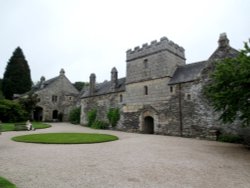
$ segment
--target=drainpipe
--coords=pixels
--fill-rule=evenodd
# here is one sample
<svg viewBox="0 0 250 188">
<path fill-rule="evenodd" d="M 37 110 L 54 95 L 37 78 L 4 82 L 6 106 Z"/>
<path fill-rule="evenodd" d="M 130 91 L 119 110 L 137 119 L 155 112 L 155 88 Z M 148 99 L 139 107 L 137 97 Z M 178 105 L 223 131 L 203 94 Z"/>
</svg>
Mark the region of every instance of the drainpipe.
<svg viewBox="0 0 250 188">
<path fill-rule="evenodd" d="M 180 136 L 183 136 L 183 121 L 182 117 L 183 119 L 182 112 L 182 107 L 181 92 L 182 94 L 181 90 L 182 88 L 181 87 L 181 83 L 178 84 L 178 91 L 179 89 L 178 94 L 179 109 L 179 113 L 180 127 L 179 126 L 180 130 Z"/>
</svg>

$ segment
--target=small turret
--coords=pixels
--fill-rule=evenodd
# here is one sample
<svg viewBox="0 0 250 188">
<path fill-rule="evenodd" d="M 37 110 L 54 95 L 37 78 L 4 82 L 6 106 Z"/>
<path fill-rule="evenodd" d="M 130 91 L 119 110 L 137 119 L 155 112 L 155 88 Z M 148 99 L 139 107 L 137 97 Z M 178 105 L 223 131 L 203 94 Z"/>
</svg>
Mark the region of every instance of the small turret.
<svg viewBox="0 0 250 188">
<path fill-rule="evenodd" d="M 118 72 L 116 68 L 114 66 L 111 71 L 111 90 L 114 91 L 115 91 L 116 88 L 118 84 L 117 81 L 118 83 Z"/>
<path fill-rule="evenodd" d="M 90 86 L 89 91 L 90 95 L 93 95 L 95 91 L 96 87 L 96 76 L 93 72 L 90 76 Z"/>
</svg>

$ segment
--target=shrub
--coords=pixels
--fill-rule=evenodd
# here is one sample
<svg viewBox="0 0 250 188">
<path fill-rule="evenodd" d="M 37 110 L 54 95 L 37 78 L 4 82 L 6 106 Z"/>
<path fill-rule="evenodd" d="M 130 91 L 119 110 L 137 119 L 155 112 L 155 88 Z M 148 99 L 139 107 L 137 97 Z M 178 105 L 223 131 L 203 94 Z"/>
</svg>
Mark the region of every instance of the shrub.
<svg viewBox="0 0 250 188">
<path fill-rule="evenodd" d="M 4 99 L 5 100 L 0 100 L 0 120 L 4 122 L 16 122 L 23 121 L 28 119 L 29 115 L 22 107 L 17 101 L 13 101 Z"/>
<path fill-rule="evenodd" d="M 114 127 L 116 126 L 120 118 L 120 112 L 118 108 L 110 108 L 107 114 L 107 117 L 111 126 Z"/>
<path fill-rule="evenodd" d="M 242 136 L 243 140 L 243 144 L 248 145 L 246 146 L 250 146 L 250 127 L 245 127 L 247 128 L 243 128 L 241 131 L 240 135 Z"/>
<path fill-rule="evenodd" d="M 98 129 L 107 129 L 108 127 L 108 123 L 103 121 L 96 120 L 91 126 L 91 128 Z"/>
<path fill-rule="evenodd" d="M 240 136 L 236 135 L 232 135 L 228 134 L 229 135 L 221 134 L 223 135 L 219 135 L 218 140 L 219 141 L 223 142 L 236 143 L 241 143 L 243 142 L 243 138 Z"/>
<path fill-rule="evenodd" d="M 97 110 L 95 109 L 90 110 L 87 114 L 87 118 L 88 124 L 87 124 L 90 128 L 94 122 L 95 122 L 97 114 Z"/>
<path fill-rule="evenodd" d="M 81 109 L 80 107 L 77 107 L 73 109 L 70 111 L 69 117 L 69 121 L 74 124 L 79 124 L 80 123 L 80 119 Z"/>
</svg>

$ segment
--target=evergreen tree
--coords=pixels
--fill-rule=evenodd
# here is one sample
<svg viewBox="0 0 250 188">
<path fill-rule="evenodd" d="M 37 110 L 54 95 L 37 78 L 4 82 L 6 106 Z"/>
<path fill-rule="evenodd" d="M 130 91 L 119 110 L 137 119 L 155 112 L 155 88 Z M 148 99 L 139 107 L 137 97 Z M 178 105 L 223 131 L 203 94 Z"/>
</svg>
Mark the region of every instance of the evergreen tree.
<svg viewBox="0 0 250 188">
<path fill-rule="evenodd" d="M 9 61 L 6 67 L 5 71 L 2 85 L 3 93 L 6 99 L 13 99 L 13 95 L 16 94 L 22 94 L 30 90 L 32 85 L 31 77 L 30 72 L 29 66 L 26 60 L 21 48 L 17 47 Z"/>
<path fill-rule="evenodd" d="M 1 99 L 5 98 L 3 97 L 2 88 L 2 79 L 0 79 L 0 99 Z"/>
</svg>

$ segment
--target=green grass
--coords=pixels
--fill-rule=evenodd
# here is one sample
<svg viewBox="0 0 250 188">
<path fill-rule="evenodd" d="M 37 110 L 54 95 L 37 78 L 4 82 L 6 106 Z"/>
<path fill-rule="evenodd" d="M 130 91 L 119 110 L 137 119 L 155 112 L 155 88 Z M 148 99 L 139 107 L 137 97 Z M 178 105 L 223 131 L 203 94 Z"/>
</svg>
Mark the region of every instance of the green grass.
<svg viewBox="0 0 250 188">
<path fill-rule="evenodd" d="M 45 133 L 43 134 L 33 134 L 20 136 L 14 137 L 13 136 L 12 140 L 19 142 L 38 143 L 49 144 L 83 144 L 98 143 L 111 141 L 118 140 L 118 137 L 111 135 L 102 134 L 86 133 Z"/>
<path fill-rule="evenodd" d="M 0 188 L 16 188 L 16 186 L 4 178 L 2 177 L 0 177 Z"/>
<path fill-rule="evenodd" d="M 1 128 L 0 129 L 1 132 L 11 131 L 14 131 L 15 127 L 15 123 L 3 123 L 1 124 L 0 125 Z M 33 127 L 36 129 L 42 129 L 51 127 L 51 125 L 46 124 L 39 122 L 32 122 Z"/>
</svg>

